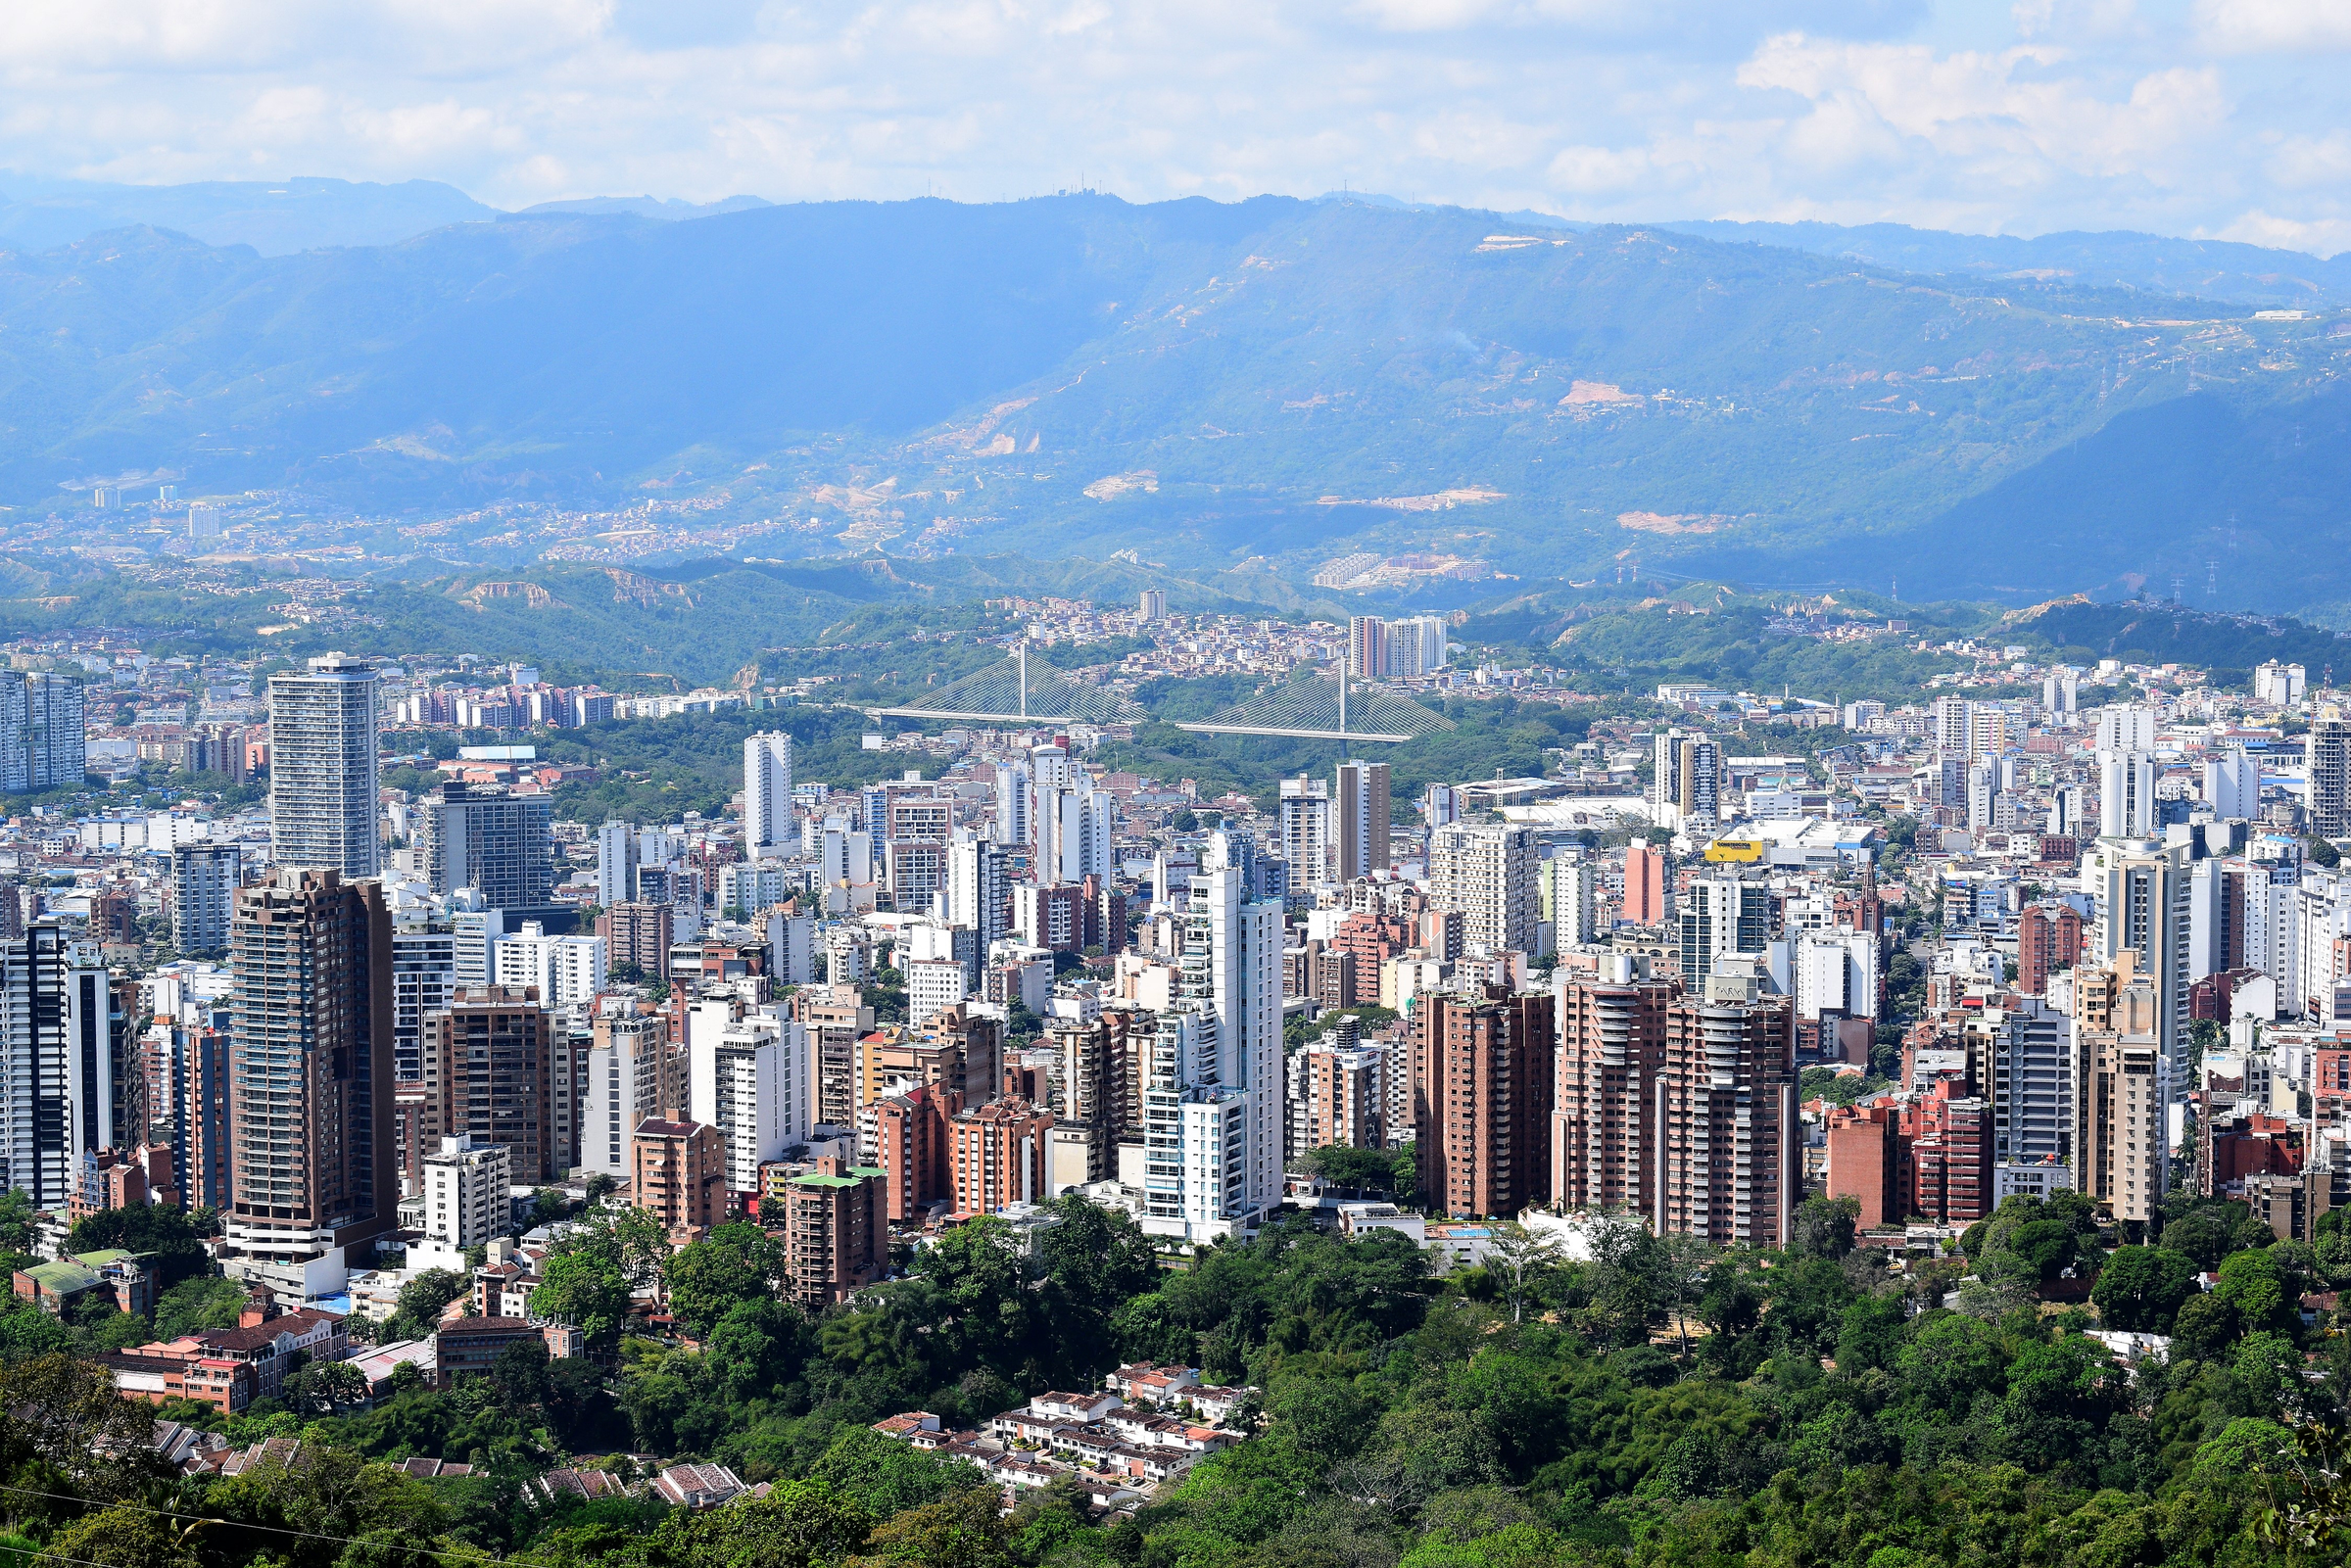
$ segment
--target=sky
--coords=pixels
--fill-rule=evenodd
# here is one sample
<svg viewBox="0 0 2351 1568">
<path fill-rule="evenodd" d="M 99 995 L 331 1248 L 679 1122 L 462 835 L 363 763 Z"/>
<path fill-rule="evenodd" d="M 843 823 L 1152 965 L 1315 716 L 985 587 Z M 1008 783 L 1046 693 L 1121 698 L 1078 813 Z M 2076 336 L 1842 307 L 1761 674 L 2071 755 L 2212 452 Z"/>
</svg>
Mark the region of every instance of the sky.
<svg viewBox="0 0 2351 1568">
<path fill-rule="evenodd" d="M 1133 200 L 1355 191 L 1587 219 L 1820 219 L 2022 234 L 2109 227 L 2242 240 L 2328 255 L 2351 249 L 2351 0 L 878 0 L 831 5 L 746 0 L 37 0 L 0 8 L 0 168 L 147 184 L 299 176 L 445 180 L 499 208 L 592 195 L 996 200 L 1086 185 Z"/>
</svg>

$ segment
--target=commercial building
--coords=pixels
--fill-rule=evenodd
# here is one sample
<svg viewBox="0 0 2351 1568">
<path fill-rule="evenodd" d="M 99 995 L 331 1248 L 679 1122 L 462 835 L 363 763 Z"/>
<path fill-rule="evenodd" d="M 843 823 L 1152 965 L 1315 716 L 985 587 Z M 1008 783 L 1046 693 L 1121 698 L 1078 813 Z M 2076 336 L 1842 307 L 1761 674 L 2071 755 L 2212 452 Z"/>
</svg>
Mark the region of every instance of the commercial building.
<svg viewBox="0 0 2351 1568">
<path fill-rule="evenodd" d="M 340 1285 L 346 1253 L 394 1228 L 399 1192 L 393 1130 L 393 1019 L 392 920 L 380 883 L 349 880 L 333 867 L 281 868 L 273 882 L 240 890 L 231 926 L 232 1039 L 230 1050 L 232 1201 L 223 1213 L 224 1262 L 231 1271 L 305 1299 Z"/>
<path fill-rule="evenodd" d="M 174 948 L 183 956 L 225 952 L 235 894 L 241 884 L 242 849 L 234 843 L 199 841 L 175 845 L 172 850 L 172 938 Z"/>
<path fill-rule="evenodd" d="M 269 679 L 271 857 L 278 866 L 331 868 L 348 879 L 372 878 L 380 872 L 378 818 L 379 789 L 377 674 L 371 663 L 336 652 L 310 660 L 307 673 L 280 672 Z"/>
<path fill-rule="evenodd" d="M 450 782 L 426 793 L 417 806 L 418 841 L 427 881 L 433 891 L 444 895 L 465 886 L 479 889 L 489 907 L 523 910 L 548 903 L 553 884 L 552 798 L 546 793 L 512 794 L 502 784 Z"/>
</svg>

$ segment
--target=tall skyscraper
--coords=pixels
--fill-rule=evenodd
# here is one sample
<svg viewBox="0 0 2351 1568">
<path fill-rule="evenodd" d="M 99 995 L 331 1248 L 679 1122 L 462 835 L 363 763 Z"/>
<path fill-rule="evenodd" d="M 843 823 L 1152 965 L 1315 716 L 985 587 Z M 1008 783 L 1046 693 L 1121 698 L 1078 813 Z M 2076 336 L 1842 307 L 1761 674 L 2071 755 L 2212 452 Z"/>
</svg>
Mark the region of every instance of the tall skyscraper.
<svg viewBox="0 0 2351 1568">
<path fill-rule="evenodd" d="M 647 1015 L 597 1020 L 598 1041 L 588 1053 L 588 1066 L 580 1096 L 579 1159 L 583 1168 L 627 1177 L 633 1168 L 632 1147 L 637 1128 L 648 1119 L 683 1110 L 685 1055 L 671 1046 L 664 1018 Z"/>
<path fill-rule="evenodd" d="M 1537 846 L 1532 829 L 1506 826 L 1458 824 L 1432 832 L 1429 851 L 1430 900 L 1434 909 L 1463 913 L 1466 942 L 1490 954 L 1508 951 L 1533 952 L 1536 946 L 1539 901 L 1536 883 Z"/>
<path fill-rule="evenodd" d="M 1390 868 L 1390 764 L 1349 760 L 1337 765 L 1333 793 L 1337 810 L 1336 874 L 1339 880 L 1385 874 Z"/>
<path fill-rule="evenodd" d="M 2351 835 L 2351 721 L 2328 709 L 2313 722 L 2305 741 L 2309 832 L 2327 838 Z"/>
<path fill-rule="evenodd" d="M 792 736 L 780 731 L 749 735 L 744 741 L 744 854 L 747 859 L 793 852 L 798 842 L 792 810 Z"/>
<path fill-rule="evenodd" d="M 1620 913 L 1622 920 L 1630 925 L 1647 926 L 1660 923 L 1666 919 L 1670 877 L 1665 853 L 1642 839 L 1636 839 L 1627 846 L 1624 865 L 1623 891 Z"/>
<path fill-rule="evenodd" d="M 450 782 L 427 793 L 418 805 L 419 842 L 431 890 L 444 895 L 462 887 L 477 887 L 491 906 L 503 909 L 525 908 L 547 904 L 553 886 L 552 800 L 547 793 L 513 794 L 503 785 Z"/>
<path fill-rule="evenodd" d="M 607 977 L 606 948 L 602 938 L 591 935 L 548 935 L 539 922 L 525 922 L 518 933 L 499 939 L 493 950 L 492 980 L 503 987 L 535 987 L 541 1000 L 552 1009 L 582 1008 L 604 987 Z"/>
<path fill-rule="evenodd" d="M 718 1129 L 727 1186 L 741 1204 L 759 1192 L 759 1166 L 810 1139 L 815 1108 L 815 1069 L 809 1028 L 767 1009 L 746 1009 L 732 1001 L 707 1000 L 694 1004 L 689 1021 L 687 1079 L 690 1117 Z"/>
<path fill-rule="evenodd" d="M 1166 619 L 1168 613 L 1166 593 L 1162 590 L 1147 589 L 1140 592 L 1137 617 L 1141 623 L 1148 624 Z"/>
<path fill-rule="evenodd" d="M 370 878 L 379 874 L 377 674 L 370 663 L 336 652 L 310 660 L 307 673 L 282 672 L 269 678 L 272 853 L 279 866 L 332 868 L 346 878 Z"/>
<path fill-rule="evenodd" d="M 1653 741 L 1653 798 L 1660 827 L 1711 827 L 1721 816 L 1721 751 L 1716 741 L 1703 736 L 1670 729 L 1657 735 Z"/>
<path fill-rule="evenodd" d="M 393 1126 L 393 1025 L 392 919 L 379 882 L 348 880 L 333 867 L 285 867 L 273 882 L 240 890 L 231 927 L 232 1004 L 230 1132 L 233 1200 L 222 1218 L 229 1270 L 299 1290 L 340 1276 L 346 1250 L 394 1227 L 399 1192 Z"/>
<path fill-rule="evenodd" d="M 1245 1186 L 1233 1197 L 1240 1212 L 1263 1212 L 1281 1202 L 1283 1175 L 1282 905 L 1252 899 L 1243 837 L 1223 831 L 1211 835 L 1192 888 L 1191 921 L 1184 951 L 1187 978 L 1202 937 L 1210 964 L 1218 1030 L 1218 1081 L 1248 1093 L 1244 1150 L 1247 1163 Z"/>
<path fill-rule="evenodd" d="M 235 894 L 241 882 L 242 851 L 237 844 L 205 840 L 177 845 L 172 849 L 172 924 L 174 948 L 182 955 L 218 952 L 226 950 Z"/>
<path fill-rule="evenodd" d="M 94 944 L 72 940 L 55 921 L 36 921 L 20 937 L 0 945 L 0 1167 L 9 1188 L 24 1193 L 37 1210 L 63 1206 L 71 1200 L 81 1156 L 113 1144 L 119 1104 L 130 1087 L 116 1082 L 118 1056 L 112 1039 L 110 981 Z"/>
<path fill-rule="evenodd" d="M 1350 618 L 1346 664 L 1348 674 L 1357 678 L 1383 679 L 1388 675 L 1388 648 L 1387 626 L 1378 616 L 1358 615 Z"/>
<path fill-rule="evenodd" d="M 1597 906 L 1600 879 L 1598 863 L 1579 853 L 1561 848 L 1539 865 L 1540 918 L 1551 926 L 1554 950 L 1590 943 L 1598 938 Z"/>
<path fill-rule="evenodd" d="M 997 841 L 974 838 L 956 841 L 948 846 L 946 882 L 940 900 L 941 918 L 950 926 L 968 927 L 978 934 L 978 946 L 983 955 L 1006 932 L 1010 884 L 1004 850 Z"/>
</svg>

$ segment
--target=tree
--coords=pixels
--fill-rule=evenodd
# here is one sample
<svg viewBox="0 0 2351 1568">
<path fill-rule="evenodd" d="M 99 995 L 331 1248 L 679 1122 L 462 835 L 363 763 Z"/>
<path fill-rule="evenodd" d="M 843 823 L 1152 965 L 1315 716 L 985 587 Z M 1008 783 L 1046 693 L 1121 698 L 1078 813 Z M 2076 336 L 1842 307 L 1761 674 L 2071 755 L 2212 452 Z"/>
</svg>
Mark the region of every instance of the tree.
<svg viewBox="0 0 2351 1568">
<path fill-rule="evenodd" d="M 1561 1256 L 1556 1239 L 1547 1233 L 1526 1231 L 1522 1226 L 1497 1226 L 1487 1266 L 1505 1281 L 1505 1290 L 1511 1307 L 1513 1322 L 1523 1322 L 1523 1308 L 1529 1278 L 1558 1265 Z"/>
<path fill-rule="evenodd" d="M 183 1525 L 162 1514 L 134 1502 L 120 1502 L 69 1524 L 57 1543 L 56 1555 L 69 1561 L 103 1568 L 196 1568 L 199 1560 L 190 1538 L 201 1523 Z"/>
<path fill-rule="evenodd" d="M 1853 1197 L 1834 1198 L 1815 1196 L 1804 1199 L 1798 1207 L 1794 1220 L 1791 1250 L 1802 1256 L 1834 1259 L 1844 1258 L 1855 1245 L 1859 1201 Z"/>
<path fill-rule="evenodd" d="M 367 1401 L 368 1387 L 365 1376 L 355 1361 L 310 1361 L 284 1380 L 282 1397 L 289 1405 L 330 1415 Z"/>
<path fill-rule="evenodd" d="M 987 1484 L 984 1474 L 965 1461 L 946 1458 L 860 1426 L 843 1430 L 812 1466 L 807 1479 L 882 1517 L 888 1517 Z"/>
<path fill-rule="evenodd" d="M 663 1277 L 671 1312 L 697 1338 L 702 1338 L 739 1303 L 769 1297 L 788 1272 L 782 1245 L 753 1223 L 740 1222 L 716 1227 L 708 1237 L 681 1249 L 664 1264 Z"/>
<path fill-rule="evenodd" d="M 1393 1193 L 1396 1189 L 1397 1164 L 1391 1150 L 1330 1145 L 1311 1151 L 1307 1156 L 1307 1169 L 1319 1178 L 1344 1188 Z"/>
<path fill-rule="evenodd" d="M 542 1267 L 542 1285 L 531 1293 L 530 1311 L 576 1326 L 592 1344 L 606 1348 L 616 1342 L 626 1318 L 630 1298 L 628 1282 L 613 1261 L 590 1252 L 551 1254 Z"/>
<path fill-rule="evenodd" d="M 249 1288 L 239 1281 L 216 1277 L 189 1278 L 164 1292 L 158 1301 L 155 1315 L 155 1338 L 168 1341 L 194 1332 L 234 1327 L 249 1298 Z"/>
<path fill-rule="evenodd" d="M 422 1338 L 432 1333 L 445 1307 L 470 1290 L 470 1279 L 452 1269 L 434 1268 L 423 1270 L 405 1283 L 398 1297 L 395 1313 L 382 1325 L 386 1342 Z"/>
<path fill-rule="evenodd" d="M 211 1272 L 211 1259 L 186 1213 L 162 1205 L 139 1204 L 90 1213 L 74 1224 L 69 1234 L 67 1250 L 76 1255 L 117 1248 L 142 1255 L 160 1287 L 167 1289 L 186 1278 Z"/>
<path fill-rule="evenodd" d="M 2197 1266 L 2191 1258 L 2167 1248 L 2129 1246 L 2115 1250 L 2108 1258 L 2092 1289 L 2091 1297 L 2105 1327 L 2169 1335 L 2180 1307 L 2196 1289 Z"/>
</svg>

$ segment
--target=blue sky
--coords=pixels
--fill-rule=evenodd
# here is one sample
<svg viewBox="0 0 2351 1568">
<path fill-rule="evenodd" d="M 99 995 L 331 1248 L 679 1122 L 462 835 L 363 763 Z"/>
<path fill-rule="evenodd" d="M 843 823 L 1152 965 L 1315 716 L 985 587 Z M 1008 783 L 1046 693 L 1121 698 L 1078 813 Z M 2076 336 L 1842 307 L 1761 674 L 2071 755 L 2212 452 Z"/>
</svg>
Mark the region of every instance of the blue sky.
<svg viewBox="0 0 2351 1568">
<path fill-rule="evenodd" d="M 2021 0 L 2013 5 L 1894 0 L 885 0 L 834 5 L 749 0 L 83 0 L 0 7 L 0 167 L 140 182 L 322 175 L 443 179 L 500 207 L 595 194 L 995 199 L 1088 183 L 1134 200 L 1338 189 L 1600 219 L 1710 217 L 1895 221 L 1987 233 L 2125 227 L 2338 253 L 2351 243 L 2351 0 Z"/>
</svg>

